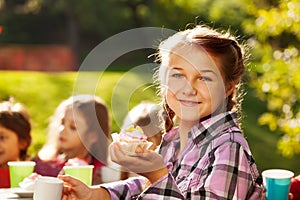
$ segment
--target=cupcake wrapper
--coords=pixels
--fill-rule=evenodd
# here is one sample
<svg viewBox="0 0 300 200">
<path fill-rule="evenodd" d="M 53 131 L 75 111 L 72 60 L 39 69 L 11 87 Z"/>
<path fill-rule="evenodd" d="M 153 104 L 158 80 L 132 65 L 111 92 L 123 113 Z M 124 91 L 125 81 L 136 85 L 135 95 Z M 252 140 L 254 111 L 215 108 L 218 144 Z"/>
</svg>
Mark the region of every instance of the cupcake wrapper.
<svg viewBox="0 0 300 200">
<path fill-rule="evenodd" d="M 121 142 L 119 140 L 119 135 L 117 133 L 113 133 L 112 135 L 113 141 L 118 142 L 122 150 L 126 155 L 134 156 L 138 155 L 135 152 L 137 147 L 138 147 L 145 149 L 149 149 L 149 148 L 153 143 L 148 141 L 146 142 L 131 142 L 133 143 Z"/>
</svg>

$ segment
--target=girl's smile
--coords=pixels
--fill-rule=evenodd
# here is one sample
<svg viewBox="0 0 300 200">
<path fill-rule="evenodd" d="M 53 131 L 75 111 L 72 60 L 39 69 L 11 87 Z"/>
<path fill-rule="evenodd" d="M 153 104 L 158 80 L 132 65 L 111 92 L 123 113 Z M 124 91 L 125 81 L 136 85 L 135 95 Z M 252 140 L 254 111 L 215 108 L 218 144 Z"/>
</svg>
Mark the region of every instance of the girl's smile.
<svg viewBox="0 0 300 200">
<path fill-rule="evenodd" d="M 201 102 L 189 100 L 185 100 L 179 99 L 177 100 L 184 106 L 191 107 L 198 106 Z"/>
<path fill-rule="evenodd" d="M 67 141 L 66 138 L 65 138 L 61 136 L 59 138 L 60 142 L 66 142 Z"/>
</svg>

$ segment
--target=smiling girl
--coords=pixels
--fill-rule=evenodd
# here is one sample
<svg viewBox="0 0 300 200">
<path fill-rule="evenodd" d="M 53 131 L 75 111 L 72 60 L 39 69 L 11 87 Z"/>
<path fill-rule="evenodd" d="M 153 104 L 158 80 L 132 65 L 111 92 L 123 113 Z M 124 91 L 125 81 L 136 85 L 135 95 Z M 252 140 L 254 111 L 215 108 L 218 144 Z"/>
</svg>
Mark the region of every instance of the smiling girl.
<svg viewBox="0 0 300 200">
<path fill-rule="evenodd" d="M 223 34 L 207 27 L 198 25 L 194 28 L 179 32 L 175 34 L 160 44 L 158 58 L 161 63 L 157 73 L 163 105 L 170 119 L 174 120 L 175 127 L 170 127 L 164 135 L 159 154 L 150 150 L 137 149 L 138 156 L 133 157 L 124 154 L 117 143 L 111 144 L 110 149 L 111 157 L 113 161 L 145 177 L 133 178 L 125 181 L 102 185 L 98 188 L 89 188 L 78 181 L 67 176 L 60 177 L 70 185 L 64 189 L 64 199 L 74 196 L 78 199 L 244 199 L 251 199 L 256 200 L 261 198 L 262 190 L 262 179 L 238 122 L 240 105 L 238 99 L 240 83 L 245 70 L 244 64 L 245 56 L 242 48 L 235 39 L 227 33 Z"/>
</svg>

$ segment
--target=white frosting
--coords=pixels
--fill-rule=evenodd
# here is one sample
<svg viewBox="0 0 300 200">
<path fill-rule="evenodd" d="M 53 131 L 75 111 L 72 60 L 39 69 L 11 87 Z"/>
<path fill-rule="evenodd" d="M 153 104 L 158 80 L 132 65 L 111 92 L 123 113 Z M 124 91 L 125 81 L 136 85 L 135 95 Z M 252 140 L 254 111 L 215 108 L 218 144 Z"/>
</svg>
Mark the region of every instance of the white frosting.
<svg viewBox="0 0 300 200">
<path fill-rule="evenodd" d="M 119 139 L 121 143 L 123 141 L 128 142 L 146 142 L 147 140 L 147 136 L 144 134 L 142 129 L 138 126 L 135 127 L 132 125 L 126 129 L 122 129 L 119 135 Z"/>
</svg>

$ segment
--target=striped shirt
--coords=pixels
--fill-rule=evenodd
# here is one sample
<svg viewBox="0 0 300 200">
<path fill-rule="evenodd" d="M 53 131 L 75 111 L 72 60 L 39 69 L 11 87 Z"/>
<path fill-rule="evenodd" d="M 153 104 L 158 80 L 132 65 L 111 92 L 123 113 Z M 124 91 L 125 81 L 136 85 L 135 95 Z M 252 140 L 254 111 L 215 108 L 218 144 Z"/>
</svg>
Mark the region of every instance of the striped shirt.
<svg viewBox="0 0 300 200">
<path fill-rule="evenodd" d="M 180 140 L 178 132 L 176 128 L 165 134 L 161 145 L 160 152 L 169 171 L 169 173 L 145 189 L 143 188 L 147 180 L 143 177 L 134 177 L 127 180 L 103 185 L 110 193 L 112 199 L 186 199 L 252 199 L 254 200 L 261 199 L 262 191 L 262 178 L 259 172 L 252 156 L 247 142 L 243 136 L 238 125 L 236 113 L 226 112 L 210 118 L 193 127 L 189 133 L 188 143 L 182 153 L 177 157 L 180 147 Z"/>
</svg>

